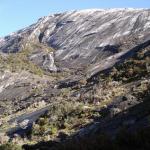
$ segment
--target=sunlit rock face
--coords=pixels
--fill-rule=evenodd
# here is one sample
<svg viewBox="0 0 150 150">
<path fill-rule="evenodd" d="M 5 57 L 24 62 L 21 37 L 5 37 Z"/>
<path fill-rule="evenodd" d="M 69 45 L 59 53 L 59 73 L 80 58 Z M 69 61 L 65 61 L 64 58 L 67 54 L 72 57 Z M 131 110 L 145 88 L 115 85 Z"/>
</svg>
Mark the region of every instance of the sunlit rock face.
<svg viewBox="0 0 150 150">
<path fill-rule="evenodd" d="M 149 39 L 150 29 L 150 9 L 129 9 L 95 9 L 75 11 L 66 12 L 45 17 L 39 19 L 38 22 L 24 29 L 14 33 L 6 37 L 0 39 L 0 50 L 4 52 L 9 52 L 7 51 L 15 52 L 20 50 L 23 42 L 26 41 L 35 42 L 39 42 L 47 45 L 55 49 L 55 59 L 59 61 L 62 66 L 69 66 L 73 67 L 74 65 L 79 66 L 85 65 L 96 62 L 117 53 L 119 48 L 123 50 L 129 49 Z"/>
<path fill-rule="evenodd" d="M 45 114 L 49 118 L 58 118 L 55 122 L 48 118 L 52 125 L 59 124 L 60 126 L 59 134 L 62 130 L 62 126 L 66 128 L 67 133 L 74 131 L 79 131 L 79 136 L 86 136 L 90 134 L 96 134 L 100 131 L 109 131 L 112 136 L 121 127 L 135 124 L 135 125 L 143 123 L 143 118 L 147 118 L 149 114 L 149 101 L 142 105 L 142 110 L 135 106 L 143 103 L 142 101 L 149 93 L 150 81 L 149 77 L 150 39 L 150 9 L 91 9 L 87 10 L 73 11 L 56 14 L 41 18 L 34 24 L 28 27 L 13 33 L 5 37 L 0 38 L 0 118 L 5 117 L 9 119 L 8 115 L 15 116 L 7 122 L 12 123 L 20 122 L 15 128 L 9 128 L 8 135 L 12 136 L 16 133 L 25 135 L 25 129 L 34 125 L 37 119 Z M 131 108 L 135 109 L 136 113 L 134 117 L 126 112 Z M 70 127 L 67 121 L 62 124 L 62 118 L 66 120 L 75 120 L 75 124 L 72 122 Z M 78 112 L 78 107 L 74 107 L 76 104 L 80 106 L 79 113 L 76 113 L 75 108 Z M 43 134 L 45 139 L 45 133 L 49 133 L 49 127 L 48 130 Z M 43 126 L 51 127 L 49 123 Z M 86 123 L 91 123 L 87 126 L 83 128 Z M 100 123 L 97 122 L 100 116 Z M 85 121 L 82 124 L 82 119 Z M 113 120 L 116 115 L 117 118 Z"/>
<path fill-rule="evenodd" d="M 44 55 L 44 60 L 43 65 L 44 69 L 49 71 L 52 72 L 57 72 L 57 68 L 55 64 L 54 59 L 53 52 L 48 53 L 50 54 Z"/>
</svg>

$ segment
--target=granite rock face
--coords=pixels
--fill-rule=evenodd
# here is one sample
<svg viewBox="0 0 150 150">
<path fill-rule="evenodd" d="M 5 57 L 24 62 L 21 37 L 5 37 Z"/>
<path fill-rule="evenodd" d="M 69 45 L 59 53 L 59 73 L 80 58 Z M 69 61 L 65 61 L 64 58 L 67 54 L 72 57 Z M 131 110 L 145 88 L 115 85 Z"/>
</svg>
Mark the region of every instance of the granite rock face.
<svg viewBox="0 0 150 150">
<path fill-rule="evenodd" d="M 51 72 L 57 72 L 57 68 L 55 64 L 54 59 L 53 52 L 48 53 L 50 54 L 44 55 L 44 60 L 43 65 L 44 69 L 45 69 Z"/>
<path fill-rule="evenodd" d="M 92 105 L 96 110 L 95 111 L 105 116 L 105 119 L 101 118 L 100 122 L 94 121 L 86 128 L 81 129 L 80 136 L 103 129 L 113 131 L 110 125 L 116 129 L 120 126 L 123 117 L 128 119 L 124 124 L 129 124 L 134 122 L 134 118 L 130 117 L 130 113 L 126 115 L 126 111 L 133 107 L 140 106 L 142 101 L 149 93 L 149 73 L 146 68 L 150 66 L 149 57 L 150 59 L 150 9 L 91 9 L 89 10 L 72 11 L 51 15 L 41 18 L 34 24 L 11 34 L 5 37 L 0 38 L 0 111 L 1 117 L 22 112 L 23 114 L 17 117 L 22 121 L 26 120 L 30 120 L 30 125 L 36 121 L 39 117 L 49 110 L 49 104 L 54 104 L 54 102 L 60 104 L 64 101 L 81 103 L 87 109 L 91 108 L 85 105 Z M 117 79 L 112 77 L 110 81 L 104 73 L 120 64 L 123 64 L 127 60 L 131 60 L 118 69 Z M 39 110 L 37 110 L 42 101 L 45 105 Z M 132 57 L 140 52 L 140 58 Z M 142 106 L 141 110 L 143 111 L 142 117 L 146 115 Z M 104 106 L 97 111 L 97 106 Z M 139 66 L 144 68 L 142 71 L 138 68 Z M 137 80 L 133 79 L 135 72 Z M 130 75 L 124 76 L 128 71 Z M 17 118 L 12 118 L 12 123 Z M 127 64 L 131 68 L 125 68 Z M 137 113 L 132 116 L 136 117 Z M 112 124 L 108 124 L 110 120 Z M 16 132 L 19 130 L 16 127 Z M 12 131 L 10 127 L 10 133 Z M 27 113 L 29 110 L 30 114 Z M 138 72 L 140 76 L 136 73 Z"/>
<path fill-rule="evenodd" d="M 110 9 L 106 10 L 96 9 L 90 10 L 72 11 L 59 14 L 52 15 L 45 17 L 39 19 L 38 22 L 22 30 L 20 30 L 10 35 L 0 39 L 0 50 L 4 52 L 16 52 L 21 50 L 23 43 L 26 43 L 27 41 L 34 42 L 39 42 L 47 45 L 55 49 L 55 59 L 61 62 L 61 66 L 73 67 L 74 65 L 81 66 L 97 62 L 109 56 L 116 54 L 120 49 L 125 50 L 130 49 L 148 40 L 149 40 L 150 24 L 150 9 Z"/>
<path fill-rule="evenodd" d="M 96 74 L 112 67 L 117 63 L 122 62 L 130 57 L 139 50 L 150 45 L 150 9 L 91 9 L 89 10 L 71 11 L 58 14 L 51 15 L 41 18 L 34 24 L 30 26 L 13 33 L 5 37 L 0 38 L 0 48 L 1 56 L 7 57 L 8 53 L 18 53 L 24 50 L 28 49 L 28 53 L 27 58 L 30 62 L 36 65 L 43 70 L 47 72 L 56 72 L 61 70 L 62 72 L 70 70 L 74 75 L 68 76 L 54 84 L 53 87 L 56 85 L 61 87 L 68 86 L 68 82 L 74 84 L 69 84 L 70 86 L 78 84 L 83 77 L 88 79 L 92 77 Z M 0 94 L 5 95 L 7 94 L 1 94 L 9 87 L 13 86 L 18 79 L 16 79 L 16 76 L 20 75 L 20 79 L 25 80 L 29 80 L 30 76 L 25 76 L 22 72 L 21 74 L 17 72 L 19 74 L 14 76 L 14 73 L 7 73 L 7 82 L 3 74 L 2 76 L 0 86 Z M 6 97 L 9 97 L 9 93 Z M 6 75 L 7 68 L 5 72 Z M 31 67 L 33 68 L 33 64 Z"/>
</svg>

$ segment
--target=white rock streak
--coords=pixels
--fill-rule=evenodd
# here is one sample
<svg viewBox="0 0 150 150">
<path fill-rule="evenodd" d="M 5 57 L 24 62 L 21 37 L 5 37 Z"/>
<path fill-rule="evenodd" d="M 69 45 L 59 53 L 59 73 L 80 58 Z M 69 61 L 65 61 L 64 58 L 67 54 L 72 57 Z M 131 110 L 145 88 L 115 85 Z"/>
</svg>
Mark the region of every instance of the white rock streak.
<svg viewBox="0 0 150 150">
<path fill-rule="evenodd" d="M 14 38 L 20 36 L 18 37 L 28 38 L 28 40 L 33 41 L 39 40 L 41 34 L 41 42 L 45 43 L 57 50 L 59 50 L 55 52 L 55 57 L 61 60 L 72 59 L 73 56 L 77 59 L 81 57 L 85 59 L 89 57 L 92 61 L 91 55 L 98 55 L 100 51 L 96 51 L 96 47 L 103 47 L 109 45 L 114 45 L 123 37 L 131 35 L 137 35 L 137 37 L 142 39 L 147 38 L 150 31 L 150 9 L 144 9 L 122 8 L 118 8 L 116 9 L 91 9 L 66 12 L 60 14 L 52 15 L 45 17 L 39 19 L 38 22 L 16 33 L 13 33 L 13 35 L 9 35 L 10 40 Z M 9 49 L 7 45 L 8 39 L 0 38 L 0 49 L 5 49 L 5 47 Z M 10 45 L 14 42 L 10 42 L 9 47 Z M 15 46 L 12 45 L 12 47 L 17 47 Z"/>
</svg>

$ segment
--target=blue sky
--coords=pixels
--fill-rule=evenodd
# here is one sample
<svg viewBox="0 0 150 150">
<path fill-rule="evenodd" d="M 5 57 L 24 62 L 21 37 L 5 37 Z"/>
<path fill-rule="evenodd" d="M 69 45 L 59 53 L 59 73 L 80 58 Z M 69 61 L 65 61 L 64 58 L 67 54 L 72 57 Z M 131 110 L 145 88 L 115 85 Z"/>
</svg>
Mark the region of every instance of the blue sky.
<svg viewBox="0 0 150 150">
<path fill-rule="evenodd" d="M 0 36 L 3 36 L 15 31 L 32 24 L 32 23 L 36 22 L 39 17 L 45 16 L 49 14 L 71 10 L 85 9 L 94 8 L 125 8 L 129 7 L 136 8 L 150 8 L 150 0 L 0 0 Z"/>
</svg>

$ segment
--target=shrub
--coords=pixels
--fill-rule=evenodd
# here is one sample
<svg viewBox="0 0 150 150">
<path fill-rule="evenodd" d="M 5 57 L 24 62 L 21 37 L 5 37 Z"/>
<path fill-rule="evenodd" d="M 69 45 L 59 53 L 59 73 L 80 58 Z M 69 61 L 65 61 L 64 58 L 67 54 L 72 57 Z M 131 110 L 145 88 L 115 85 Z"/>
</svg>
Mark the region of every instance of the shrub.
<svg viewBox="0 0 150 150">
<path fill-rule="evenodd" d="M 11 53 L 9 54 L 5 57 L 0 56 L 0 62 L 1 66 L 0 67 L 2 70 L 7 69 L 8 69 L 13 72 L 15 72 L 25 70 L 37 75 L 42 76 L 43 76 L 44 72 L 41 68 L 32 62 L 28 59 L 28 55 L 30 54 L 29 50 L 23 50 L 19 52 L 14 54 L 13 52 L 13 54 Z"/>
<path fill-rule="evenodd" d="M 8 144 L 4 144 L 0 146 L 0 150 L 24 150 L 21 148 L 22 147 L 11 143 L 6 143 Z"/>
</svg>

